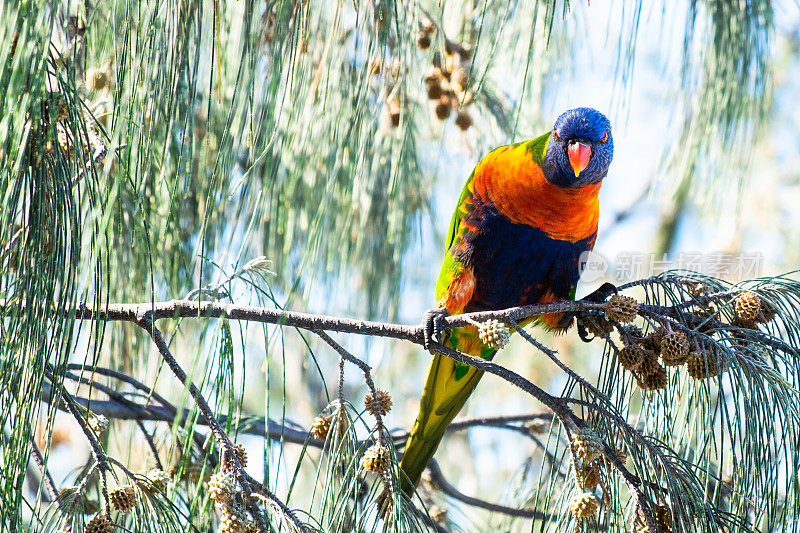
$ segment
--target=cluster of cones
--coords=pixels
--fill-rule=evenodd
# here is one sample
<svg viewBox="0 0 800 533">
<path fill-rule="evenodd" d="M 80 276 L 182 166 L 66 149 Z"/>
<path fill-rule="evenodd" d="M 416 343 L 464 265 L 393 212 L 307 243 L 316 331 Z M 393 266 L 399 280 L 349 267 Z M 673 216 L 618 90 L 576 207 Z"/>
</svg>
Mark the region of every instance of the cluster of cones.
<svg viewBox="0 0 800 533">
<path fill-rule="evenodd" d="M 646 334 L 637 326 L 630 324 L 638 314 L 638 304 L 633 298 L 615 294 L 608 301 L 604 316 L 592 316 L 583 322 L 584 328 L 597 337 L 606 338 L 615 328 L 615 324 L 629 324 L 619 328 L 623 347 L 616 353 L 619 365 L 634 374 L 638 387 L 647 392 L 666 388 L 668 383 L 666 367 L 685 366 L 687 373 L 696 380 L 714 377 L 726 370 L 726 363 L 720 350 L 713 344 L 699 339 L 689 330 L 666 321 Z M 775 313 L 764 303 L 759 295 L 750 291 L 742 291 L 733 300 L 733 317 L 730 323 L 737 327 L 755 329 L 759 323 L 765 323 L 772 319 Z M 711 302 L 690 310 L 696 317 L 713 316 L 720 317 Z M 703 289 L 695 286 L 693 295 L 702 303 L 704 294 Z"/>
<path fill-rule="evenodd" d="M 426 92 L 429 100 L 436 102 L 434 109 L 437 118 L 443 121 L 448 119 L 454 110 L 456 115 L 455 123 L 462 131 L 466 131 L 473 125 L 473 121 L 466 108 L 473 103 L 473 92 L 469 90 L 470 82 L 470 73 L 472 66 L 472 50 L 467 44 L 457 44 L 444 37 L 444 57 L 438 52 L 434 54 L 432 68 L 425 80 Z M 435 25 L 429 20 L 423 20 L 417 40 L 418 47 L 424 50 L 430 48 L 432 41 L 432 36 L 436 31 Z"/>
<path fill-rule="evenodd" d="M 126 513 L 134 508 L 138 500 L 137 489 L 134 485 L 126 484 L 108 492 L 108 500 L 112 509 L 121 513 Z M 169 477 L 166 473 L 160 470 L 152 470 L 145 476 L 137 477 L 138 490 L 145 493 L 152 492 L 162 492 L 166 490 Z M 84 528 L 85 533 L 111 533 L 116 530 L 114 523 L 107 514 L 100 513 L 91 519 Z"/>
<path fill-rule="evenodd" d="M 260 529 L 248 517 L 243 505 L 238 501 L 236 496 L 240 491 L 237 485 L 234 462 L 226 458 L 222 463 L 220 470 L 209 478 L 207 485 L 210 498 L 215 502 L 215 507 L 220 519 L 220 526 L 218 532 L 223 533 L 257 533 Z M 233 451 L 239 463 L 244 467 L 247 463 L 247 455 L 243 445 L 235 445 Z"/>
<path fill-rule="evenodd" d="M 598 434 L 591 428 L 587 426 L 575 430 L 571 437 L 571 443 L 575 465 L 577 490 L 568 502 L 570 513 L 578 520 L 587 519 L 595 515 L 600 507 L 600 502 L 594 493 L 595 488 L 600 484 L 608 507 L 610 500 L 602 479 L 602 470 L 609 464 L 604 455 L 604 443 Z M 653 506 L 654 519 L 660 533 L 670 533 L 673 531 L 670 508 L 663 504 L 657 504 Z M 649 530 L 644 520 L 637 514 L 633 527 L 633 533 L 656 533 Z M 617 457 L 623 464 L 627 458 L 624 450 L 617 448 L 616 453 Z"/>
</svg>

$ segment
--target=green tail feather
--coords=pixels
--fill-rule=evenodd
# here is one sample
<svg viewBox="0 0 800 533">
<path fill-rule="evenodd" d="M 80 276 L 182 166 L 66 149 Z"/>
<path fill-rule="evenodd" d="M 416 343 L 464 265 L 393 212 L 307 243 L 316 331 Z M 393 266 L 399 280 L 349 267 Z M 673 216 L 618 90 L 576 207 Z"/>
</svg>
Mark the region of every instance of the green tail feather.
<svg viewBox="0 0 800 533">
<path fill-rule="evenodd" d="M 411 494 L 421 478 L 422 473 L 433 456 L 448 426 L 461 409 L 482 376 L 483 372 L 456 362 L 449 358 L 439 355 L 434 355 L 429 368 L 425 386 L 420 403 L 420 410 L 405 449 L 400 465 L 401 469 L 401 486 L 404 492 Z M 484 358 L 491 359 L 495 352 L 482 354 Z"/>
</svg>

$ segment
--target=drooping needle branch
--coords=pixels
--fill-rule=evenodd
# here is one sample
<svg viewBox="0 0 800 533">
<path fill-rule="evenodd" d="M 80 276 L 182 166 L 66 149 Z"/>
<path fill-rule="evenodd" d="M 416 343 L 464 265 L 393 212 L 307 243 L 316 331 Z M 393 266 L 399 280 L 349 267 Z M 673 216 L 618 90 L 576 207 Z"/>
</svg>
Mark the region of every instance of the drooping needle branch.
<svg viewBox="0 0 800 533">
<path fill-rule="evenodd" d="M 293 511 L 263 486 L 253 487 L 252 479 L 247 475 L 235 453 L 233 444 L 215 417 L 211 408 L 201 393 L 175 359 L 161 333 L 149 315 L 142 317 L 134 322 L 149 333 L 164 361 L 178 379 L 188 390 L 202 415 L 206 418 L 207 423 L 224 455 L 233 465 L 240 485 L 244 493 L 248 498 L 257 491 L 267 497 L 283 514 L 298 531 L 304 531 L 308 529 L 295 515 Z M 248 506 L 255 521 L 262 529 L 266 531 L 266 523 L 251 498 Z"/>
<path fill-rule="evenodd" d="M 181 425 L 191 418 L 191 412 L 186 408 L 180 412 L 172 405 L 139 404 L 128 400 L 102 400 L 74 397 L 74 402 L 90 410 L 96 415 L 102 415 L 110 419 L 123 420 L 133 420 L 140 424 L 146 421 L 163 421 L 171 425 L 177 422 Z M 288 425 L 282 425 L 275 421 L 256 418 L 239 425 L 240 433 L 261 436 L 271 440 L 323 449 L 326 441 L 314 437 L 307 431 Z M 534 421 L 551 422 L 553 417 L 551 412 L 544 411 L 520 415 L 506 416 L 464 418 L 454 421 L 447 429 L 448 434 L 478 427 L 509 429 L 533 435 L 524 425 L 511 425 L 529 423 Z M 495 512 L 521 517 L 534 517 L 534 510 L 522 510 L 496 504 L 462 493 L 446 480 L 437 465 L 436 471 L 432 473 L 434 480 L 445 494 L 464 503 Z M 391 431 L 395 446 L 402 445 L 409 436 L 408 430 Z M 42 401 L 49 402 L 52 396 L 52 387 L 46 386 L 43 391 Z M 216 418 L 220 424 L 225 426 L 227 415 L 221 415 Z M 49 491 L 58 494 L 54 483 L 47 486 Z M 202 425 L 207 425 L 206 418 L 202 416 L 196 422 Z M 157 457 L 156 449 L 153 456 Z M 366 445 L 360 442 L 359 446 Z"/>
<path fill-rule="evenodd" d="M 111 304 L 98 306 L 90 303 L 82 303 L 66 306 L 65 313 L 73 313 L 76 319 L 140 322 L 145 319 L 154 320 L 173 318 L 218 318 L 225 317 L 232 320 L 252 321 L 294 327 L 314 331 L 319 330 L 387 337 L 410 341 L 422 345 L 424 341 L 422 325 L 402 325 L 272 309 L 264 307 L 203 301 L 177 300 L 151 303 Z M 447 329 L 493 318 L 498 320 L 509 319 L 516 321 L 539 315 L 566 312 L 574 312 L 603 309 L 603 304 L 578 300 L 558 302 L 511 308 L 499 311 L 469 313 L 445 318 Z M 7 308 L 15 303 L 0 301 L 0 309 L 5 313 Z"/>
<path fill-rule="evenodd" d="M 244 472 L 233 452 L 233 445 L 206 400 L 175 359 L 155 322 L 160 319 L 195 318 L 226 318 L 230 320 L 252 321 L 309 330 L 317 334 L 345 360 L 360 367 L 372 391 L 371 369 L 365 362 L 349 353 L 328 335 L 327 331 L 395 338 L 424 345 L 423 325 L 401 325 L 279 310 L 262 307 L 183 299 L 152 303 L 94 305 L 85 302 L 66 306 L 65 313 L 79 320 L 124 321 L 133 322 L 148 333 L 168 367 L 189 392 L 200 411 L 202 423 L 208 425 L 223 454 L 234 463 L 240 484 L 245 495 L 260 493 L 280 509 L 294 526 L 301 530 L 305 527 L 292 511 L 263 486 Z M 434 341 L 430 348 L 437 353 L 485 372 L 495 375 L 526 392 L 550 409 L 569 434 L 585 426 L 585 422 L 572 411 L 569 398 L 554 396 L 521 375 L 498 364 L 457 351 Z M 586 301 L 563 301 L 489 312 L 472 313 L 447 317 L 444 330 L 490 319 L 505 321 L 520 330 L 516 321 L 544 314 L 571 312 L 603 311 L 605 304 Z M 173 420 L 181 414 L 161 398 L 155 398 L 163 405 L 132 406 L 130 401 L 112 397 L 112 403 L 105 404 L 92 400 L 92 408 L 112 411 L 121 418 Z M 644 522 L 653 526 L 652 513 L 647 500 L 637 485 L 640 481 L 619 461 L 610 460 L 613 467 L 621 473 L 644 515 Z M 285 427 L 270 427 L 266 425 L 259 428 L 265 435 L 279 432 L 283 440 L 308 443 L 308 435 L 298 431 L 296 436 Z M 560 366 L 564 368 L 555 352 L 533 342 Z M 13 312 L 14 302 L 0 302 L 2 312 Z M 596 395 L 598 391 L 576 375 L 571 374 Z M 262 520 L 257 508 L 250 507 L 255 520 Z M 459 499 L 469 498 L 456 491 L 451 491 Z"/>
</svg>

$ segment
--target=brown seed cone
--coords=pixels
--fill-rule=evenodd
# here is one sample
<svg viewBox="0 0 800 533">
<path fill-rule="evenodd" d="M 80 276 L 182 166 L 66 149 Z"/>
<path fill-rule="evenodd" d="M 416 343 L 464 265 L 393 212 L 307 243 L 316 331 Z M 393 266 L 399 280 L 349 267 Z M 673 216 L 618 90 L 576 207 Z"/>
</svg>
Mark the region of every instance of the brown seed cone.
<svg viewBox="0 0 800 533">
<path fill-rule="evenodd" d="M 667 370 L 656 361 L 653 364 L 649 358 L 645 360 L 648 365 L 646 374 L 644 371 L 644 363 L 640 368 L 640 374 L 637 378 L 637 384 L 642 390 L 653 391 L 666 388 L 668 382 Z"/>
<path fill-rule="evenodd" d="M 247 453 L 244 445 L 240 444 L 236 444 L 234 447 L 234 452 L 237 458 L 242 466 L 243 467 L 247 466 Z"/>
<path fill-rule="evenodd" d="M 439 100 L 444 93 L 442 88 L 438 81 L 434 84 L 427 84 L 426 89 L 427 95 L 430 100 Z"/>
<path fill-rule="evenodd" d="M 376 501 L 379 516 L 383 519 L 387 519 L 393 513 L 394 502 L 390 484 L 384 482 L 384 487 L 381 493 L 378 497 Z"/>
<path fill-rule="evenodd" d="M 246 514 L 243 508 L 237 504 L 226 504 L 217 504 L 217 510 L 220 517 L 220 524 L 219 533 L 247 533 L 248 522 Z"/>
<path fill-rule="evenodd" d="M 98 91 L 107 88 L 109 84 L 109 78 L 108 73 L 103 70 L 95 68 L 92 68 L 87 71 L 86 79 L 89 89 L 93 91 Z"/>
<path fill-rule="evenodd" d="M 158 491 L 163 492 L 167 490 L 170 477 L 167 473 L 162 470 L 158 469 L 153 469 L 147 473 L 146 477 L 150 485 Z"/>
<path fill-rule="evenodd" d="M 432 520 L 437 523 L 442 523 L 446 522 L 448 517 L 446 509 L 435 505 L 430 508 L 429 515 Z"/>
<path fill-rule="evenodd" d="M 650 338 L 654 347 L 654 351 L 658 354 L 660 353 L 661 345 L 661 341 L 668 332 L 664 327 L 660 326 L 651 331 Z"/>
<path fill-rule="evenodd" d="M 440 69 L 434 66 L 429 72 L 431 72 L 425 77 L 425 82 L 426 88 L 435 85 L 441 85 L 442 79 L 442 73 Z"/>
<path fill-rule="evenodd" d="M 457 114 L 455 122 L 461 131 L 466 131 L 473 125 L 473 121 L 470 115 L 466 111 L 461 110 Z"/>
<path fill-rule="evenodd" d="M 679 366 L 685 362 L 689 354 L 690 344 L 686 334 L 680 331 L 667 333 L 661 338 L 660 347 L 660 351 L 663 363 L 667 366 Z"/>
<path fill-rule="evenodd" d="M 448 95 L 445 94 L 440 97 L 438 102 L 435 107 L 435 111 L 436 115 L 439 120 L 445 120 L 449 117 L 451 110 L 451 101 Z"/>
<path fill-rule="evenodd" d="M 323 415 L 319 415 L 313 420 L 310 435 L 317 439 L 324 440 L 327 438 L 331 427 L 332 415 L 325 416 Z"/>
<path fill-rule="evenodd" d="M 571 513 L 577 518 L 580 519 L 591 517 L 596 513 L 599 507 L 599 503 L 596 497 L 591 492 L 584 492 L 574 495 L 569 503 Z"/>
<path fill-rule="evenodd" d="M 612 332 L 614 328 L 612 323 L 604 317 L 597 315 L 591 315 L 582 321 L 585 329 L 596 337 L 603 338 L 607 334 Z"/>
<path fill-rule="evenodd" d="M 374 416 L 384 416 L 391 410 L 392 404 L 392 400 L 389 393 L 380 389 L 376 389 L 374 396 L 374 398 L 372 392 L 367 394 L 364 401 L 366 409 Z"/>
<path fill-rule="evenodd" d="M 691 280 L 684 280 L 683 283 L 687 288 L 690 294 L 695 298 L 707 295 L 708 291 L 708 287 L 704 283 Z"/>
<path fill-rule="evenodd" d="M 106 516 L 102 515 L 97 515 L 91 520 L 87 524 L 85 528 L 85 533 L 112 533 L 114 529 L 114 525 Z"/>
<path fill-rule="evenodd" d="M 589 427 L 585 427 L 577 430 L 572 437 L 572 442 L 575 452 L 585 463 L 589 463 L 601 457 L 603 448 L 603 443 L 599 436 Z"/>
<path fill-rule="evenodd" d="M 747 322 L 755 321 L 758 317 L 762 307 L 761 298 L 756 293 L 748 291 L 741 293 L 736 297 L 734 305 L 736 316 Z"/>
<path fill-rule="evenodd" d="M 380 474 L 382 474 L 388 471 L 391 463 L 390 454 L 389 450 L 379 443 L 375 443 L 366 451 L 362 461 L 362 467 L 366 470 Z"/>
<path fill-rule="evenodd" d="M 399 111 L 390 111 L 388 115 L 389 121 L 389 123 L 392 128 L 396 128 L 399 127 L 400 123 L 400 117 L 401 115 Z"/>
<path fill-rule="evenodd" d="M 704 353 L 700 352 L 692 352 L 686 362 L 686 369 L 688 374 L 694 379 L 699 380 L 717 376 L 720 372 L 720 365 L 716 357 L 709 352 Z"/>
<path fill-rule="evenodd" d="M 213 475 L 208 482 L 208 487 L 209 496 L 216 502 L 222 504 L 227 504 L 233 501 L 234 494 L 236 493 L 236 484 L 233 472 L 225 470 L 221 470 Z"/>
<path fill-rule="evenodd" d="M 427 50 L 431 44 L 431 37 L 429 33 L 425 32 L 419 32 L 417 39 L 417 47 L 423 50 Z"/>
<path fill-rule="evenodd" d="M 645 353 L 641 348 L 636 345 L 629 345 L 624 347 L 619 351 L 618 356 L 619 364 L 625 369 L 632 372 L 636 371 L 640 366 L 646 357 Z"/>
<path fill-rule="evenodd" d="M 125 512 L 133 508 L 136 502 L 136 494 L 133 486 L 126 485 L 109 492 L 109 499 L 113 509 L 121 512 Z"/>
<path fill-rule="evenodd" d="M 623 326 L 622 329 L 626 334 L 621 335 L 621 339 L 623 343 L 627 346 L 627 345 L 640 343 L 645 337 L 645 336 L 640 327 L 636 325 L 630 324 L 632 325 Z"/>
<path fill-rule="evenodd" d="M 245 447 L 241 444 L 235 444 L 233 447 L 233 451 L 242 467 L 246 467 L 247 463 L 247 453 Z M 233 462 L 230 457 L 226 457 L 223 466 L 222 465 L 223 470 L 233 470 L 234 466 Z"/>
<path fill-rule="evenodd" d="M 607 317 L 611 320 L 623 323 L 628 323 L 632 321 L 636 318 L 638 311 L 638 302 L 634 299 L 625 295 L 614 294 L 609 299 L 607 303 L 605 312 Z"/>
<path fill-rule="evenodd" d="M 643 351 L 644 356 L 637 371 L 637 374 L 642 375 L 646 375 L 654 373 L 658 371 L 658 367 L 662 366 L 659 364 L 658 356 L 654 352 L 648 351 Z"/>
<path fill-rule="evenodd" d="M 581 469 L 578 473 L 578 483 L 581 488 L 585 490 L 590 490 L 597 486 L 601 482 L 600 467 L 596 464 L 592 464 Z"/>
<path fill-rule="evenodd" d="M 672 533 L 671 517 L 669 507 L 665 505 L 654 505 L 654 512 L 657 526 L 660 530 L 660 533 Z"/>
<path fill-rule="evenodd" d="M 652 334 L 648 334 L 643 337 L 638 343 L 641 348 L 647 351 L 650 351 L 658 355 L 660 351 L 660 348 L 655 341 Z"/>
</svg>

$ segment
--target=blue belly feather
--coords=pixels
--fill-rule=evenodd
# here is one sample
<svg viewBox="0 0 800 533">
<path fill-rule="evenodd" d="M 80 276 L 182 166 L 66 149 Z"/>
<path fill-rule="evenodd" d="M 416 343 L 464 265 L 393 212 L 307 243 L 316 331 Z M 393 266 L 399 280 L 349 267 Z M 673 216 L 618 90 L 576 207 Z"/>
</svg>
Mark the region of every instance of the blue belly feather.
<svg viewBox="0 0 800 533">
<path fill-rule="evenodd" d="M 465 214 L 464 221 L 468 230 L 463 233 L 451 249 L 455 258 L 473 271 L 477 283 L 472 297 L 464 312 L 493 310 L 538 303 L 548 291 L 558 299 L 568 299 L 580 276 L 579 259 L 582 253 L 591 249 L 595 239 L 595 234 L 576 242 L 553 239 L 540 229 L 529 225 L 513 223 L 491 204 L 478 202 Z"/>
</svg>

